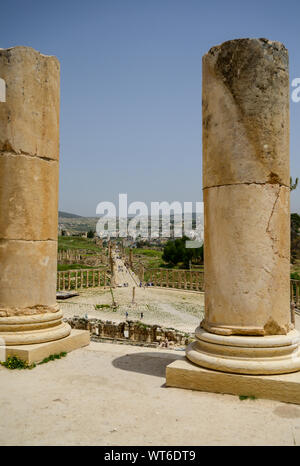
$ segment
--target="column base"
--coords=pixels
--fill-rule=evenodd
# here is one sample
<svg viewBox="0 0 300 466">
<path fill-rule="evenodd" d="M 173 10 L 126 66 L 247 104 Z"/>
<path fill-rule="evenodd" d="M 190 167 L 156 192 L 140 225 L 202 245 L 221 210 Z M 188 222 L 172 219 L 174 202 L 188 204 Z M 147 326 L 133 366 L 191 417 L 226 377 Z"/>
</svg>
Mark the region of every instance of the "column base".
<svg viewBox="0 0 300 466">
<path fill-rule="evenodd" d="M 69 335 L 71 331 L 71 327 L 66 323 L 62 321 L 63 313 L 58 309 L 53 310 L 55 311 L 28 315 L 13 315 L 2 317 L 0 319 L 0 338 L 6 346 L 36 344 L 60 339 Z"/>
<path fill-rule="evenodd" d="M 90 344 L 90 332 L 85 330 L 79 330 L 73 329 L 69 335 L 58 340 L 42 343 L 23 345 L 4 346 L 0 346 L 0 360 L 4 361 L 9 356 L 16 356 L 30 364 L 34 362 L 39 362 L 53 354 L 58 354 L 62 352 L 69 352 Z"/>
<path fill-rule="evenodd" d="M 242 374 L 251 374 L 260 375 L 289 373 L 293 372 L 300 371 L 300 335 L 298 331 L 292 330 L 286 335 L 258 336 L 237 336 L 233 335 L 227 336 L 210 333 L 199 327 L 195 331 L 196 337 L 196 341 L 187 346 L 186 355 L 190 361 L 199 366 L 219 371 Z"/>
<path fill-rule="evenodd" d="M 288 374 L 272 375 L 252 375 L 232 374 L 211 370 L 196 366 L 187 360 L 177 360 L 166 367 L 166 386 L 187 389 L 216 393 L 229 394 L 240 396 L 252 396 L 257 398 L 274 400 L 291 403 L 300 404 L 300 372 Z"/>
</svg>

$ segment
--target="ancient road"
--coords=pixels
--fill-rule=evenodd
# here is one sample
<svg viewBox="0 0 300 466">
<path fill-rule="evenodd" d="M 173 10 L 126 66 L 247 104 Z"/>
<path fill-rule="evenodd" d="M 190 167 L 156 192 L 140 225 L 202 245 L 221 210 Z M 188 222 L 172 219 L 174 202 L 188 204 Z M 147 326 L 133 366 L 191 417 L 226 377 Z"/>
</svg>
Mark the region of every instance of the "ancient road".
<svg viewBox="0 0 300 466">
<path fill-rule="evenodd" d="M 115 261 L 116 281 L 116 286 L 120 285 L 124 285 L 124 283 L 128 283 L 128 287 L 139 286 L 140 281 L 139 279 L 133 271 L 126 267 L 123 261 L 119 258 L 118 257 L 117 253 L 112 252 Z"/>
</svg>

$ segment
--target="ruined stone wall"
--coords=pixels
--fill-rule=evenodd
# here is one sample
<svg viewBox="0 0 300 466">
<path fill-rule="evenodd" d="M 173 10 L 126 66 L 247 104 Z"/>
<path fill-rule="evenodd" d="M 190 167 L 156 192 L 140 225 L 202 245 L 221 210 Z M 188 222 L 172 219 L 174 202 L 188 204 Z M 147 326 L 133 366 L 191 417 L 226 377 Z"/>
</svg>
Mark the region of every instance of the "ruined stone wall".
<svg viewBox="0 0 300 466">
<path fill-rule="evenodd" d="M 107 339 L 112 341 L 117 340 L 126 343 L 151 345 L 156 346 L 162 346 L 168 339 L 168 346 L 184 346 L 188 344 L 192 338 L 189 334 L 173 329 L 169 329 L 161 327 L 158 325 L 150 325 L 137 321 L 129 321 L 117 323 L 110 321 L 104 321 L 92 318 L 91 319 L 75 317 L 65 319 L 72 328 L 86 330 L 90 331 L 92 339 L 95 340 Z"/>
<path fill-rule="evenodd" d="M 100 254 L 90 250 L 74 250 L 62 250 L 58 251 L 57 259 L 59 264 L 69 264 L 76 263 L 96 267 L 107 264 L 107 259 L 105 254 Z"/>
</svg>

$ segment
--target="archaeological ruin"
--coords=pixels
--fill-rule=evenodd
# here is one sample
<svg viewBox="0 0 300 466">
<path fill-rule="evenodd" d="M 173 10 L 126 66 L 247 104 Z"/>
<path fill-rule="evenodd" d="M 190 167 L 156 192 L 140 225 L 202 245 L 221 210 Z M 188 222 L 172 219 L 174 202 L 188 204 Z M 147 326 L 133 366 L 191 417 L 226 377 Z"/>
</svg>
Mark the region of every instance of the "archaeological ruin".
<svg viewBox="0 0 300 466">
<path fill-rule="evenodd" d="M 256 390 L 252 377 L 242 379 L 238 374 L 262 375 L 261 384 L 265 375 L 297 372 L 291 380 L 288 375 L 275 379 L 286 384 L 286 391 L 290 380 L 300 389 L 300 369 L 299 332 L 294 329 L 290 307 L 290 245 L 289 200 L 290 196 L 289 167 L 289 85 L 288 52 L 282 44 L 264 39 L 237 39 L 211 49 L 203 58 L 203 188 L 205 211 L 204 267 L 205 295 L 205 317 L 196 331 L 196 341 L 187 348 L 186 355 L 188 359 L 184 364 L 174 363 L 167 368 L 167 385 L 180 387 L 234 393 L 247 379 L 249 392 Z M 234 382 L 229 383 L 225 373 L 235 374 Z M 208 385 L 207 380 L 214 376 L 214 388 Z"/>
<path fill-rule="evenodd" d="M 204 271 L 153 268 L 148 270 L 141 263 L 134 263 L 133 248 L 129 249 L 128 263 L 132 275 L 136 274 L 132 291 L 132 304 L 137 304 L 136 287 L 146 285 L 164 288 L 176 288 L 198 293 L 205 291 L 205 317 L 195 331 L 195 340 L 186 348 L 186 359 L 172 362 L 166 370 L 166 386 L 238 394 L 241 388 L 251 394 L 300 403 L 300 334 L 295 328 L 294 307 L 299 298 L 299 288 L 290 282 L 290 216 L 289 129 L 289 85 L 288 52 L 282 44 L 264 39 L 237 39 L 212 48 L 203 58 L 203 193 L 205 209 Z M 0 210 L 0 346 L 5 347 L 6 355 L 17 355 L 30 362 L 37 361 L 57 351 L 69 351 L 90 344 L 90 331 L 94 339 L 107 338 L 159 345 L 164 338 L 180 345 L 188 342 L 185 334 L 139 323 L 114 324 L 97 320 L 64 319 L 56 299 L 56 292 L 81 288 L 122 286 L 118 281 L 116 244 L 108 240 L 108 256 L 99 256 L 92 265 L 100 268 L 57 272 L 57 247 L 59 146 L 60 65 L 55 57 L 44 55 L 29 47 L 0 48 Z M 70 261 L 77 260 L 87 267 L 90 262 L 73 251 L 60 252 L 59 260 Z M 121 258 L 126 254 L 123 244 L 120 250 Z"/>
<path fill-rule="evenodd" d="M 55 343 L 59 342 L 58 347 L 72 349 L 87 344 L 89 340 L 88 332 L 72 334 L 70 326 L 62 321 L 62 314 L 56 302 L 57 244 L 59 152 L 60 64 L 55 57 L 42 54 L 29 47 L 16 47 L 9 49 L 0 49 L 0 74 L 6 85 L 6 100 L 0 104 L 0 200 L 1 204 L 0 233 L 0 337 L 9 355 L 26 355 L 34 347 L 35 354 L 39 343 L 39 357 L 43 357 L 55 349 Z"/>
<path fill-rule="evenodd" d="M 145 324 L 139 321 L 126 320 L 125 322 L 121 322 L 105 321 L 100 319 L 79 317 L 73 317 L 64 319 L 72 328 L 90 331 L 92 341 L 98 341 L 114 343 L 129 344 L 127 343 L 143 346 L 147 346 L 157 348 L 164 345 L 167 340 L 169 348 L 177 346 L 182 347 L 186 345 L 192 340 L 192 336 L 182 331 L 176 330 L 172 328 L 166 328 L 160 325 L 155 325 Z"/>
</svg>

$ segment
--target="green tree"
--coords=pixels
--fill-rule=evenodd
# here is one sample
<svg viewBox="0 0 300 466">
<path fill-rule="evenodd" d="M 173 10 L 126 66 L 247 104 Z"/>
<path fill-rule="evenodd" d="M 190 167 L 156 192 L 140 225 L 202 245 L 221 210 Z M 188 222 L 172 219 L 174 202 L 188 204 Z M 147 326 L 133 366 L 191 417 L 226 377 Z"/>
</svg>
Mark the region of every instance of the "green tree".
<svg viewBox="0 0 300 466">
<path fill-rule="evenodd" d="M 300 259 L 300 216 L 296 213 L 292 213 L 291 216 L 291 262 L 293 263 L 298 259 Z"/>
<path fill-rule="evenodd" d="M 93 230 L 89 230 L 87 233 L 87 238 L 94 238 L 94 231 Z"/>
<path fill-rule="evenodd" d="M 180 263 L 183 263 L 184 267 L 187 268 L 189 267 L 189 262 L 194 260 L 203 261 L 203 246 L 200 248 L 186 248 L 186 241 L 190 239 L 185 236 L 175 240 L 168 241 L 164 248 L 162 259 L 166 262 L 172 266 L 174 266 Z"/>
<path fill-rule="evenodd" d="M 299 230 L 300 232 L 300 216 L 296 213 L 292 213 L 291 216 L 291 262 L 294 263 L 296 259 L 300 259 L 300 235 Z M 292 191 L 296 189 L 298 185 L 298 177 L 296 178 L 294 184 L 292 181 L 292 177 L 290 177 L 290 190 Z"/>
</svg>

